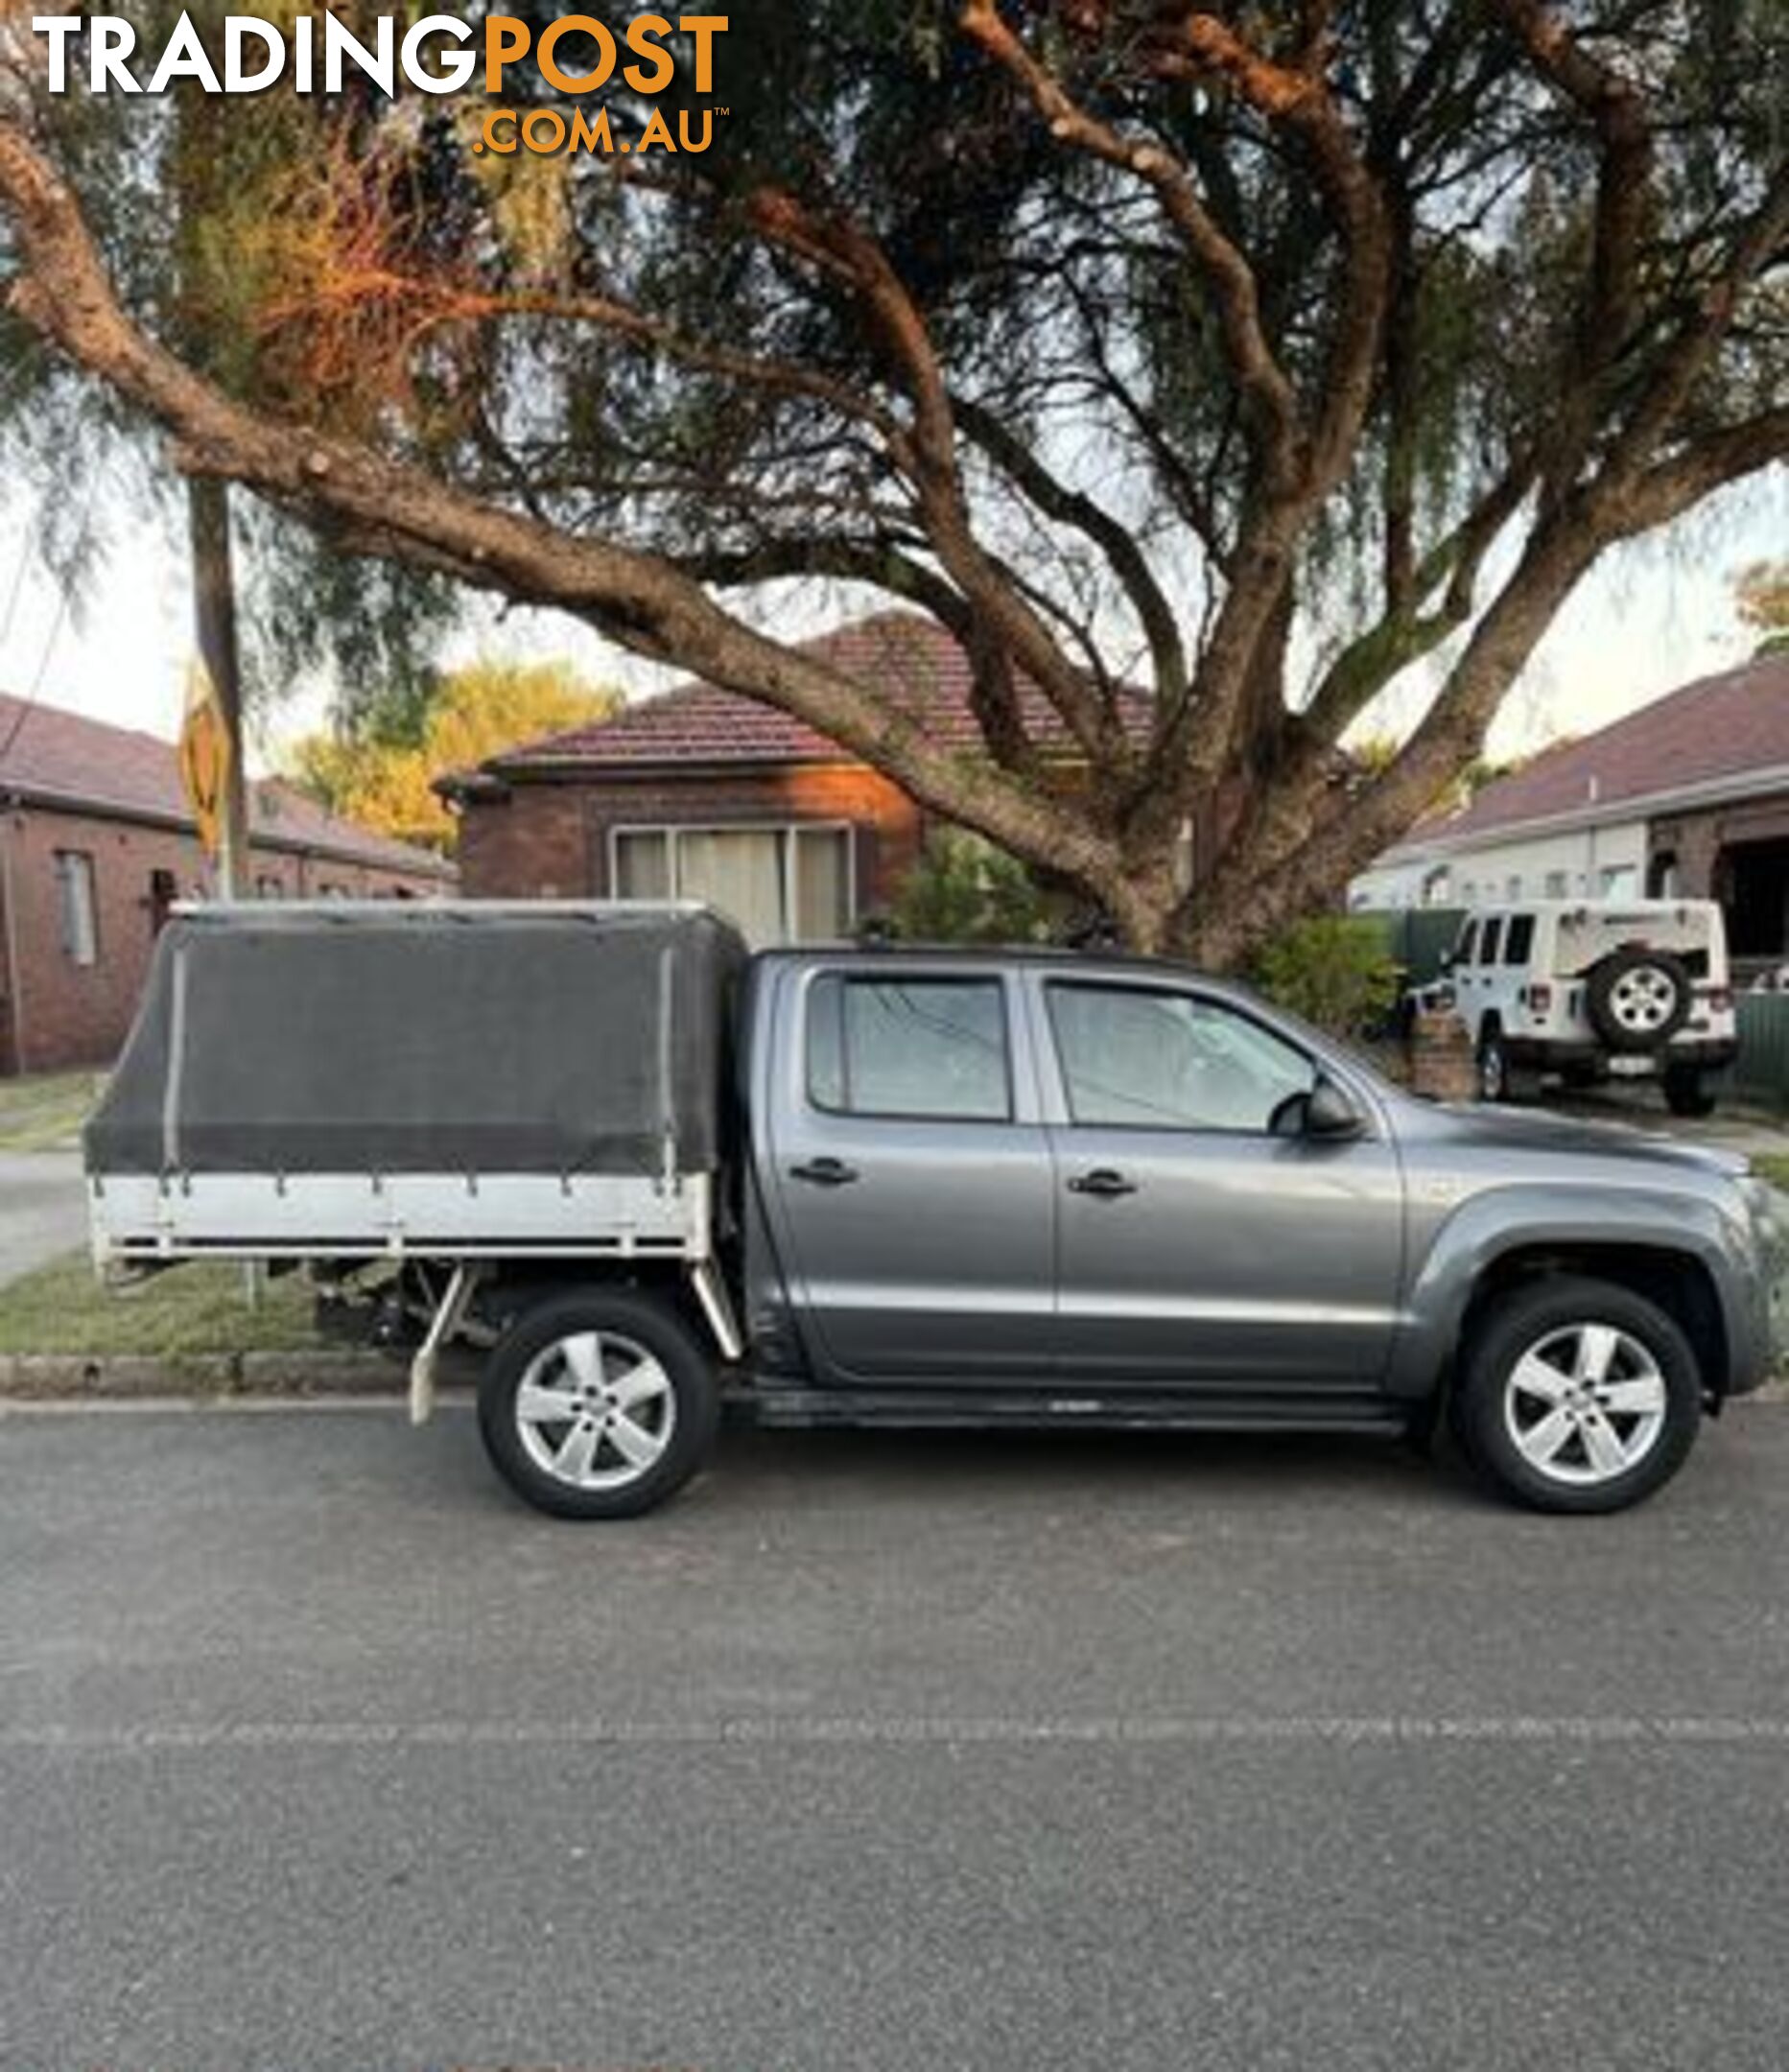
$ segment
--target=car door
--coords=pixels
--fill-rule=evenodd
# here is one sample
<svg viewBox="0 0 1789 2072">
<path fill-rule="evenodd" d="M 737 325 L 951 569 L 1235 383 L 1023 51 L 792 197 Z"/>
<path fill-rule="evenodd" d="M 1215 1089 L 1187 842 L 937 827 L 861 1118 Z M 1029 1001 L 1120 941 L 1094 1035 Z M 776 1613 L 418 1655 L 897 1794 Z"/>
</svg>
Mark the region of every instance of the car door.
<svg viewBox="0 0 1789 2072">
<path fill-rule="evenodd" d="M 1469 1029 L 1476 1039 L 1486 1016 L 1495 1013 L 1507 1023 L 1499 972 L 1505 923 L 1503 915 L 1487 916 L 1481 921 L 1473 972 L 1472 1012 L 1465 1017 Z"/>
<path fill-rule="evenodd" d="M 816 1357 L 834 1382 L 1041 1380 L 1048 1377 L 1054 1301 L 1053 1169 L 1013 977 L 992 965 L 919 967 L 895 959 L 788 970 L 779 1009 L 770 1142 L 777 1232 L 794 1270 L 805 1326 Z"/>
<path fill-rule="evenodd" d="M 1372 1388 L 1384 1377 L 1398 1314 L 1403 1246 L 1402 1183 L 1395 1147 L 1375 1113 L 1355 1139 L 1329 1142 L 1283 1132 L 1319 1075 L 1319 1061 L 1295 1037 L 1238 1001 L 1146 977 L 1037 977 L 1031 980 L 1030 1008 L 1045 1067 L 1043 1092 L 1057 1173 L 1058 1338 L 1065 1373 L 1090 1381 L 1232 1389 L 1239 1386 Z"/>
</svg>

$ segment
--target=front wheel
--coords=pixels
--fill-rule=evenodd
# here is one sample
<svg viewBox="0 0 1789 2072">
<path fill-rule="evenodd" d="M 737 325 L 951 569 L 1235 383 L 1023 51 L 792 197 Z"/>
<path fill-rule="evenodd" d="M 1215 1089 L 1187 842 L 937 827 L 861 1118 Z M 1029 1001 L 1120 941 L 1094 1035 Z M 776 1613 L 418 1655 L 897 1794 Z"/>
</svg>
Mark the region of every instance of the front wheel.
<svg viewBox="0 0 1789 2072">
<path fill-rule="evenodd" d="M 1534 1508 L 1565 1514 L 1619 1510 L 1653 1493 L 1674 1474 L 1691 1448 L 1700 1420 L 1703 1385 L 1696 1354 L 1673 1319 L 1652 1303 L 1616 1284 L 1562 1275 L 1538 1281 L 1496 1301 L 1468 1345 L 1452 1403 L 1452 1424 L 1463 1449 L 1481 1476 L 1505 1495 Z"/>
<path fill-rule="evenodd" d="M 711 1361 L 671 1306 L 631 1288 L 551 1297 L 520 1315 L 489 1355 L 479 1392 L 480 1429 L 489 1457 L 510 1486 L 530 1504 L 554 1516 L 584 1520 L 638 1517 L 675 1492 L 700 1467 L 713 1443 L 718 1416 L 718 1388 Z"/>
<path fill-rule="evenodd" d="M 1477 1055 L 1478 1096 L 1481 1102 L 1495 1104 L 1524 1101 L 1534 1098 L 1539 1089 L 1539 1080 L 1532 1071 L 1517 1068 L 1511 1061 L 1508 1046 L 1500 1027 L 1494 1024 L 1487 1027 L 1481 1036 Z"/>
</svg>

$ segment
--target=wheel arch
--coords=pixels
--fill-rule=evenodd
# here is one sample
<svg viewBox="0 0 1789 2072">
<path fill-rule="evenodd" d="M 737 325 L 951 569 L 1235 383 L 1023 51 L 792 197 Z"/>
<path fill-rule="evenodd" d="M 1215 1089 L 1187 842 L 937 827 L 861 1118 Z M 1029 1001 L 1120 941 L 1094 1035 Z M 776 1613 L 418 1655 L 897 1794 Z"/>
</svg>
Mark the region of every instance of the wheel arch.
<svg viewBox="0 0 1789 2072">
<path fill-rule="evenodd" d="M 1717 1401 L 1730 1387 L 1745 1320 L 1733 1312 L 1739 1295 L 1729 1283 L 1723 1235 L 1711 1203 L 1600 1195 L 1575 1205 L 1561 1202 L 1555 1189 L 1514 1188 L 1480 1195 L 1460 1208 L 1435 1236 L 1412 1284 L 1390 1382 L 1392 1393 L 1415 1399 L 1446 1392 L 1467 1334 L 1499 1294 L 1544 1275 L 1580 1275 L 1611 1282 L 1658 1304 L 1679 1324 L 1695 1351 L 1708 1396 Z"/>
<path fill-rule="evenodd" d="M 1472 1283 L 1460 1318 L 1456 1343 L 1468 1344 L 1484 1317 L 1505 1294 L 1550 1278 L 1583 1278 L 1609 1283 L 1656 1305 L 1677 1324 L 1694 1351 L 1707 1391 L 1717 1398 L 1725 1389 L 1732 1352 L 1718 1288 L 1707 1263 L 1691 1251 L 1656 1242 L 1577 1240 L 1514 1244 L 1494 1257 Z"/>
<path fill-rule="evenodd" d="M 480 1313 L 505 1329 L 534 1307 L 571 1296 L 621 1291 L 660 1302 L 719 1360 L 725 1353 L 681 1261 L 672 1259 L 637 1259 L 609 1260 L 521 1260 L 507 1261 L 483 1284 L 477 1299 Z"/>
</svg>

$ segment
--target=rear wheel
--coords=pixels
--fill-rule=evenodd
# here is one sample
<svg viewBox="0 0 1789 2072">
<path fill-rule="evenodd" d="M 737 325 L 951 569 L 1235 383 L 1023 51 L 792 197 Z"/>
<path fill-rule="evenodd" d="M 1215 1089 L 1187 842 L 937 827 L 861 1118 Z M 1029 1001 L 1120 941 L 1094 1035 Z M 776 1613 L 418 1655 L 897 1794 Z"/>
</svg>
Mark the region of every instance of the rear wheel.
<svg viewBox="0 0 1789 2072">
<path fill-rule="evenodd" d="M 1717 1104 L 1715 1095 L 1702 1071 L 1694 1067 L 1668 1067 L 1663 1075 L 1663 1093 L 1669 1110 L 1673 1115 L 1685 1118 L 1706 1118 L 1713 1113 Z"/>
<path fill-rule="evenodd" d="M 1624 1287 L 1589 1279 L 1548 1277 L 1505 1296 L 1489 1311 L 1468 1348 L 1452 1404 L 1452 1423 L 1461 1446 L 1481 1476 L 1505 1495 L 1537 1509 L 1565 1513 L 1609 1512 L 1636 1502 L 1667 1482 L 1690 1450 L 1700 1421 L 1703 1382 L 1695 1354 L 1676 1323 L 1660 1308 Z"/>
<path fill-rule="evenodd" d="M 669 1305 L 633 1289 L 553 1297 L 522 1314 L 490 1354 L 479 1394 L 480 1427 L 490 1459 L 515 1491 L 535 1508 L 579 1520 L 637 1517 L 675 1492 L 702 1463 L 712 1445 L 718 1421 L 718 1387 L 707 1354 Z"/>
</svg>

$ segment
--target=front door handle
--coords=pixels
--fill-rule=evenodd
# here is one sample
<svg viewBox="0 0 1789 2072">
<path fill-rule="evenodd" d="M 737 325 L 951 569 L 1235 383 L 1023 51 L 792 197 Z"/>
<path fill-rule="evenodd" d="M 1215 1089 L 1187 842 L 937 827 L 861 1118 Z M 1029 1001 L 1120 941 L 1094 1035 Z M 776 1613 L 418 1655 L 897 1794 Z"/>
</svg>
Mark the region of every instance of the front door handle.
<svg viewBox="0 0 1789 2072">
<path fill-rule="evenodd" d="M 1138 1192 L 1138 1187 L 1121 1173 L 1112 1168 L 1098 1168 L 1071 1178 L 1067 1184 L 1071 1191 L 1105 1198 L 1116 1198 Z"/>
<path fill-rule="evenodd" d="M 836 1158 L 825 1156 L 789 1167 L 789 1176 L 793 1179 L 821 1187 L 832 1188 L 851 1184 L 859 1178 L 858 1170 Z"/>
</svg>

